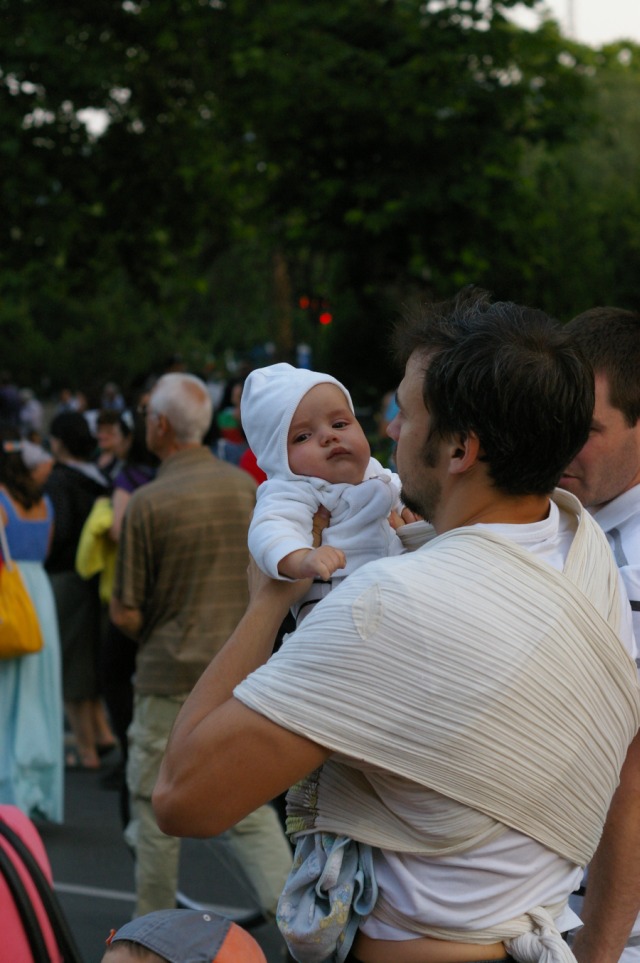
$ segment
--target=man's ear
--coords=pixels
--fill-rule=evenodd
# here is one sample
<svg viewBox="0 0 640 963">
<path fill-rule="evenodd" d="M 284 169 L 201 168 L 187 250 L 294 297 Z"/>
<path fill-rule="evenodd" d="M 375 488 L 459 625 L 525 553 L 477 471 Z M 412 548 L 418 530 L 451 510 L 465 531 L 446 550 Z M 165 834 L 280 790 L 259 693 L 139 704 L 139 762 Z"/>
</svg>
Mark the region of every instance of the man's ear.
<svg viewBox="0 0 640 963">
<path fill-rule="evenodd" d="M 450 444 L 450 461 L 449 472 L 452 474 L 462 474 L 470 470 L 480 459 L 482 453 L 480 443 L 477 435 L 473 432 L 455 434 Z"/>
<path fill-rule="evenodd" d="M 158 428 L 164 433 L 170 430 L 171 426 L 166 416 L 162 414 L 157 414 L 157 420 Z"/>
</svg>

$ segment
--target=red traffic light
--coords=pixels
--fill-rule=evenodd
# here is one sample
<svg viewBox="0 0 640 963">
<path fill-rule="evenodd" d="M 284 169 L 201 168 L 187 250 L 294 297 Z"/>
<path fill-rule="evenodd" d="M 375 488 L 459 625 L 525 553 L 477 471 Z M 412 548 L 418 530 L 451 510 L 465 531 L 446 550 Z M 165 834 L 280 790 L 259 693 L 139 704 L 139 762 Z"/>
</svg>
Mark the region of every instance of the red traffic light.
<svg viewBox="0 0 640 963">
<path fill-rule="evenodd" d="M 305 294 L 298 297 L 298 307 L 302 310 L 309 313 L 309 318 L 312 322 L 320 324 L 324 326 L 332 323 L 333 319 L 333 315 L 330 309 L 330 303 L 327 299 L 311 296 Z"/>
</svg>

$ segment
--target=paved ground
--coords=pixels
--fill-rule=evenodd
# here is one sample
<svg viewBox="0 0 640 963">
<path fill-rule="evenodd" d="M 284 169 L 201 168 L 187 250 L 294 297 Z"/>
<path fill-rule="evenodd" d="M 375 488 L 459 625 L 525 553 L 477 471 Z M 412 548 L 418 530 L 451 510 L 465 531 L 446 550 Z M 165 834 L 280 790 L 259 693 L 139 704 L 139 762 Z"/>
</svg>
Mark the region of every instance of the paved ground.
<svg viewBox="0 0 640 963">
<path fill-rule="evenodd" d="M 66 771 L 65 823 L 61 826 L 38 824 L 52 867 L 55 887 L 85 963 L 99 963 L 102 957 L 104 942 L 112 927 L 117 928 L 131 917 L 133 905 L 133 860 L 121 836 L 117 793 L 102 788 L 99 774 L 82 771 Z M 224 844 L 216 843 L 212 849 L 201 843 L 187 841 L 183 846 L 180 887 L 197 901 L 213 905 L 226 915 L 249 920 L 249 928 L 262 947 L 269 963 L 281 963 L 286 957 L 283 944 L 274 923 L 251 924 L 251 917 L 256 918 L 256 907 L 249 885 L 227 856 Z"/>
</svg>

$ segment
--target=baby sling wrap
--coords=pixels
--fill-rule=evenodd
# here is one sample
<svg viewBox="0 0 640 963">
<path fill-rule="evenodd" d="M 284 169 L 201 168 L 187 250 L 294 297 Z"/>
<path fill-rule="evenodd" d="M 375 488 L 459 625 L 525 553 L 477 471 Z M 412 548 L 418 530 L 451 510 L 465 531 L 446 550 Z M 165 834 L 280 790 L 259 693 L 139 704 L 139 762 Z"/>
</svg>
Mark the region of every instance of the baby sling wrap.
<svg viewBox="0 0 640 963">
<path fill-rule="evenodd" d="M 576 533 L 562 574 L 513 542 L 482 529 L 462 528 L 445 533 L 410 555 L 374 563 L 353 574 L 313 613 L 275 656 L 236 690 L 239 699 L 274 721 L 333 750 L 335 756 L 291 793 L 291 830 L 305 846 L 306 833 L 326 834 L 389 850 L 436 856 L 467 851 L 500 835 L 508 827 L 525 834 L 577 865 L 586 865 L 595 850 L 626 751 L 640 721 L 636 668 L 617 637 L 620 608 L 617 569 L 604 535 L 572 495 L 556 491 L 554 501 L 576 518 Z M 504 940 L 511 955 L 522 962 L 573 960 L 552 919 L 562 907 L 533 907 L 523 916 L 482 931 L 445 930 L 422 925 L 399 914 L 380 897 L 375 901 L 375 916 L 418 934 L 457 941 L 487 943 Z M 408 779 L 410 792 L 404 798 L 392 776 Z M 340 954 L 316 959 L 344 959 Z"/>
</svg>

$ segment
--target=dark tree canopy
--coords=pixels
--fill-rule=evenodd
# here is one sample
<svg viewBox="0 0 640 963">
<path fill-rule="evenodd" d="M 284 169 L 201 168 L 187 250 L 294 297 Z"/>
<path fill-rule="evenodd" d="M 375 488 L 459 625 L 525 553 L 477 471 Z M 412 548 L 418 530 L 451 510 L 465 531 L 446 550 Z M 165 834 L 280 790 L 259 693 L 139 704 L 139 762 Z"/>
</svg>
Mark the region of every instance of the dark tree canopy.
<svg viewBox="0 0 640 963">
<path fill-rule="evenodd" d="M 196 360 L 233 350 L 241 354 L 268 340 L 284 358 L 303 340 L 314 348 L 314 360 L 371 397 L 393 383 L 386 347 L 390 325 L 401 306 L 414 298 L 444 297 L 468 282 L 488 287 L 501 297 L 527 301 L 565 317 L 597 300 L 638 302 L 637 164 L 621 196 L 616 171 L 638 153 L 623 124 L 638 112 L 638 49 L 628 44 L 598 52 L 565 40 L 552 20 L 533 33 L 514 26 L 507 17 L 516 0 L 308 0 L 296 5 L 284 0 L 95 0 L 91 1 L 0 0 L 0 112 L 2 171 L 0 235 L 0 325 L 11 350 L 5 363 L 26 383 L 48 375 L 57 383 L 111 375 L 126 382 L 176 349 Z M 329 306 L 335 321 L 324 329 L 297 305 L 302 294 Z M 97 110 L 108 124 L 100 136 L 87 129 L 84 110 Z M 604 244 L 616 256 L 604 270 Z"/>
</svg>

